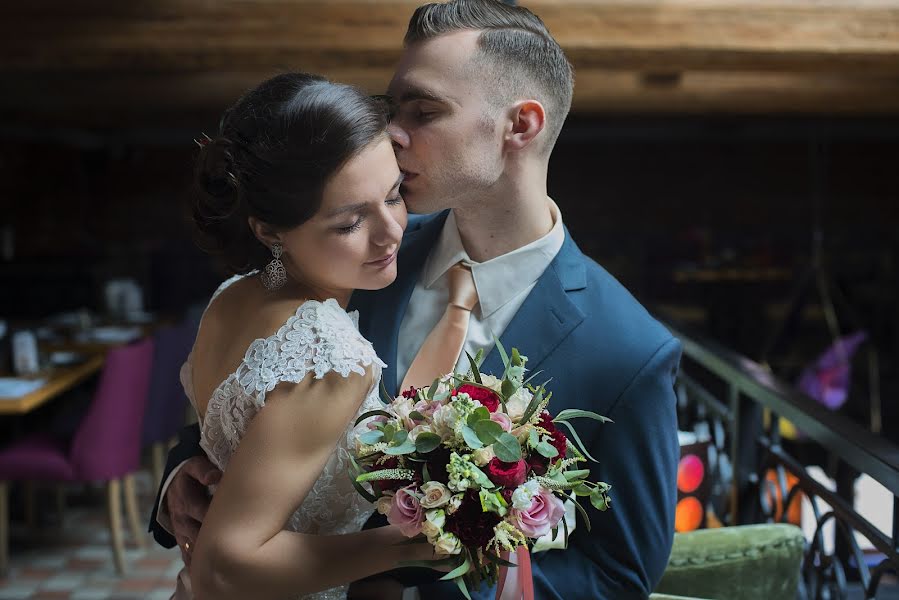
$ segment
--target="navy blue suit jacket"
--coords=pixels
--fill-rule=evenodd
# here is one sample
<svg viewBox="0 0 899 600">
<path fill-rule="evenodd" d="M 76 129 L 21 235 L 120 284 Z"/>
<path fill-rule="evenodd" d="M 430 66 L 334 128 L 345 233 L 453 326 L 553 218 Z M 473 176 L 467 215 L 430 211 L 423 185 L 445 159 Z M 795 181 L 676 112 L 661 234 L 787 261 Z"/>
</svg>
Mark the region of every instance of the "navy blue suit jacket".
<svg viewBox="0 0 899 600">
<path fill-rule="evenodd" d="M 583 418 L 575 422 L 578 433 L 599 464 L 591 464 L 591 479 L 611 483 L 612 510 L 600 513 L 586 502 L 592 524 L 591 533 L 579 522 L 566 551 L 554 550 L 536 554 L 533 561 L 536 598 L 565 600 L 645 598 L 657 584 L 667 564 L 673 538 L 678 449 L 674 383 L 682 346 L 608 272 L 582 254 L 566 230 L 564 244 L 499 339 L 507 349 L 517 347 L 528 359 L 529 371 L 541 370 L 554 380 L 548 386 L 553 393 L 551 412 L 572 408 L 587 409 L 609 417 L 615 422 L 602 425 Z M 438 237 L 447 213 L 410 218 L 398 259 L 398 278 L 386 290 L 354 292 L 351 307 L 360 310 L 360 329 L 388 365 L 383 377 L 389 392 L 396 394 L 397 376 L 395 369 L 399 327 L 424 262 Z M 462 598 L 454 584 L 422 585 L 422 598 Z M 482 371 L 499 375 L 504 370 L 498 352 L 490 351 L 483 360 Z M 493 597 L 493 591 L 484 589 L 475 594 L 484 599 Z"/>
<path fill-rule="evenodd" d="M 588 409 L 609 417 L 615 422 L 602 425 L 582 418 L 575 423 L 578 433 L 599 464 L 590 463 L 591 479 L 611 483 L 612 509 L 601 513 L 585 502 L 592 524 L 591 533 L 579 522 L 566 551 L 554 550 L 536 554 L 533 561 L 536 598 L 553 600 L 596 599 L 622 600 L 647 597 L 662 576 L 673 542 L 677 463 L 679 455 L 673 385 L 681 350 L 680 344 L 605 270 L 582 254 L 566 230 L 564 244 L 500 338 L 506 348 L 516 347 L 529 359 L 527 367 L 551 377 L 552 412 L 568 408 Z M 398 258 L 398 279 L 384 290 L 354 292 L 350 308 L 360 310 L 360 331 L 372 342 L 380 357 L 388 364 L 382 377 L 389 392 L 397 393 L 396 359 L 399 327 L 424 262 L 441 231 L 447 212 L 432 215 L 411 216 Z M 186 431 L 181 443 L 170 453 L 168 468 L 199 451 L 196 433 Z M 453 584 L 433 583 L 421 586 L 423 599 L 462 598 Z M 481 368 L 486 373 L 501 374 L 502 364 L 497 352 L 489 352 Z M 153 514 L 150 527 L 160 544 L 171 546 L 175 541 L 157 525 Z M 485 600 L 494 596 L 486 587 L 472 594 Z"/>
</svg>

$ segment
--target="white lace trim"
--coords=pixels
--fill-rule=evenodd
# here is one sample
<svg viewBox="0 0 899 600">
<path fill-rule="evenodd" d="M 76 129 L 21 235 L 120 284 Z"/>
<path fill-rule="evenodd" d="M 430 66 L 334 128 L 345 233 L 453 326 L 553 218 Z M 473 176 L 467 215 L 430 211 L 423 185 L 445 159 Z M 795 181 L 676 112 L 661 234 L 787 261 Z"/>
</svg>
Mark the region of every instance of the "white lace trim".
<svg viewBox="0 0 899 600">
<path fill-rule="evenodd" d="M 351 373 L 364 374 L 366 368 L 372 367 L 375 376 L 372 385 L 356 415 L 382 407 L 378 394 L 381 371 L 386 365 L 377 356 L 371 344 L 358 332 L 358 312 L 346 313 L 334 298 L 323 301 L 305 301 L 277 332 L 265 339 L 257 339 L 248 347 L 241 365 L 214 390 L 201 425 L 201 446 L 213 463 L 224 471 L 254 415 L 264 406 L 266 395 L 282 381 L 297 383 L 310 374 L 319 380 L 333 371 L 347 378 Z M 373 506 L 357 493 L 349 480 L 350 452 L 356 434 L 365 430 L 365 424 L 355 428 L 350 424 L 345 435 L 338 442 L 334 452 L 299 509 L 288 519 L 287 530 L 318 534 L 338 534 L 359 531 L 372 512 Z M 181 371 L 182 384 L 195 407 L 192 385 L 191 360 L 190 356 Z M 343 586 L 307 597 L 316 600 L 344 599 L 347 587 Z M 223 283 L 215 293 L 213 299 L 231 284 L 244 276 L 236 276 Z"/>
</svg>

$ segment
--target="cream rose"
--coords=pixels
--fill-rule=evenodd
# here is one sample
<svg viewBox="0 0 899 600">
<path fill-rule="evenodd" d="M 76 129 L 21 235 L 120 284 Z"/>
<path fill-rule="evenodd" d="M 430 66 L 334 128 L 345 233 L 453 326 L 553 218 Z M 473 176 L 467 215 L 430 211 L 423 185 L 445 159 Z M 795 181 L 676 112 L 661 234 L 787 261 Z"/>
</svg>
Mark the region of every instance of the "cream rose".
<svg viewBox="0 0 899 600">
<path fill-rule="evenodd" d="M 379 497 L 376 503 L 376 508 L 378 512 L 383 515 L 387 515 L 390 511 L 393 501 L 393 492 L 391 491 L 380 497 Z"/>
<path fill-rule="evenodd" d="M 448 555 L 460 554 L 462 547 L 461 542 L 458 537 L 451 533 L 442 533 L 433 545 L 437 554 Z"/>
<path fill-rule="evenodd" d="M 436 508 L 444 505 L 451 499 L 451 491 L 442 483 L 435 481 L 429 481 L 421 486 L 421 490 L 425 495 L 420 501 L 423 508 L 428 509 Z"/>
<path fill-rule="evenodd" d="M 491 445 L 476 450 L 472 452 L 472 460 L 477 466 L 482 467 L 486 465 L 495 457 L 495 453 Z"/>
</svg>

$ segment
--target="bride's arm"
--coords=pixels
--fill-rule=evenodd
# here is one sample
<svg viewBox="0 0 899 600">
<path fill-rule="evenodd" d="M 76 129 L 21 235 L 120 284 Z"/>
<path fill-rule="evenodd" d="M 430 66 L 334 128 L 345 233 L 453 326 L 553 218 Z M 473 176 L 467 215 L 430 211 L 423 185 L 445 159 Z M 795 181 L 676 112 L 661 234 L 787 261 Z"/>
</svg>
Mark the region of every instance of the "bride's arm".
<svg viewBox="0 0 899 600">
<path fill-rule="evenodd" d="M 397 545 L 405 539 L 394 526 L 337 536 L 320 536 L 284 531 L 285 524 L 309 492 L 370 387 L 373 375 L 351 374 L 347 379 L 333 372 L 318 381 L 309 376 L 298 384 L 283 383 L 267 396 L 265 407 L 256 415 L 231 460 L 211 504 L 197 540 L 191 568 L 192 586 L 197 599 L 293 598 L 354 581 L 395 567 L 400 560 L 431 559 L 432 551 L 428 544 Z"/>
</svg>

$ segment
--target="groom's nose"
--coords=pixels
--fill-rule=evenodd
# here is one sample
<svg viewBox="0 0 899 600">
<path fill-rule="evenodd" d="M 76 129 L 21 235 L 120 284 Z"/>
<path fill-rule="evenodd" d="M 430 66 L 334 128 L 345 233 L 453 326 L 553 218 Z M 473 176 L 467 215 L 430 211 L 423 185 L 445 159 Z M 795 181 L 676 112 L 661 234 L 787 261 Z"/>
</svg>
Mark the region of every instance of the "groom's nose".
<svg viewBox="0 0 899 600">
<path fill-rule="evenodd" d="M 388 126 L 388 132 L 395 149 L 396 150 L 401 148 L 403 149 L 408 148 L 410 141 L 409 134 L 394 122 L 391 122 Z"/>
</svg>

